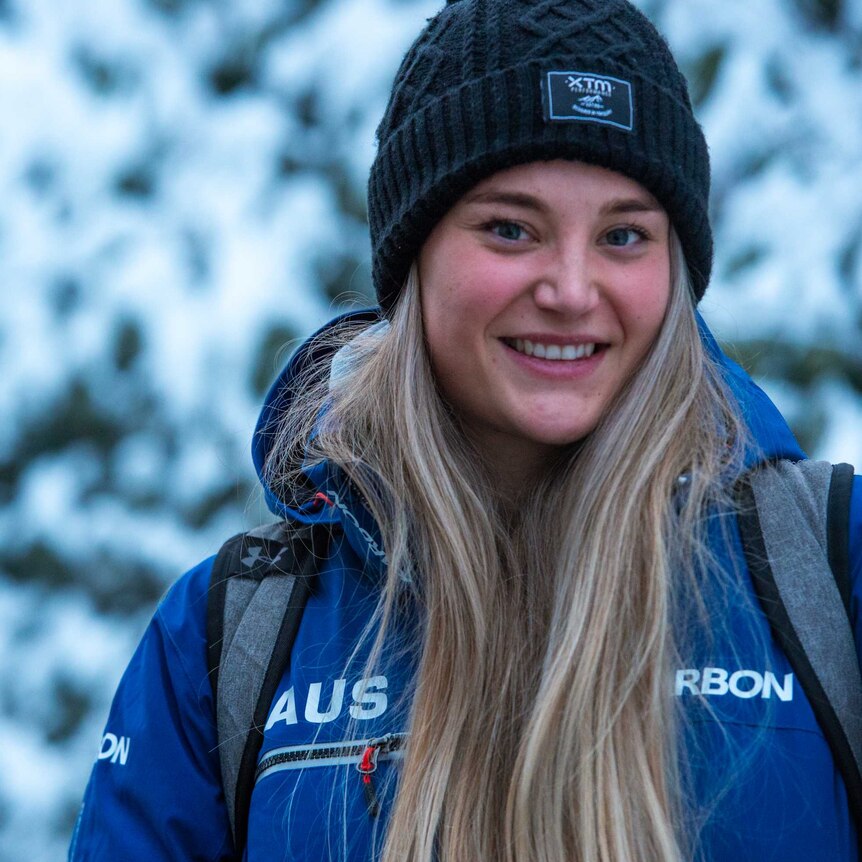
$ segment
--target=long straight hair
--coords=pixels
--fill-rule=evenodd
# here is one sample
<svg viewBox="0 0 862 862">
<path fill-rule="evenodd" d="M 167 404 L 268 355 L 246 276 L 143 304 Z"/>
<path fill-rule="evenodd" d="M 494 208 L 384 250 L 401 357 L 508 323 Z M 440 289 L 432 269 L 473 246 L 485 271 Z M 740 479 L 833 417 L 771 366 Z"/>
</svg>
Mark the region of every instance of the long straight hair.
<svg viewBox="0 0 862 862">
<path fill-rule="evenodd" d="M 421 628 L 406 753 L 383 853 L 384 862 L 473 862 L 478 859 L 526 862 L 681 862 L 691 842 L 682 800 L 677 716 L 670 679 L 678 650 L 674 624 L 679 595 L 698 595 L 697 575 L 713 564 L 704 533 L 707 512 L 727 504 L 727 489 L 740 468 L 746 433 L 719 369 L 706 354 L 697 328 L 690 285 L 679 241 L 671 231 L 671 297 L 660 334 L 639 367 L 587 438 L 564 449 L 514 508 L 493 491 L 491 456 L 475 449 L 436 386 L 423 333 L 418 277 L 414 266 L 387 332 L 350 333 L 350 359 L 334 381 L 307 386 L 285 423 L 268 466 L 275 487 L 290 487 L 299 444 L 309 447 L 306 456 L 338 463 L 361 491 L 382 532 L 389 567 L 376 614 L 367 675 L 372 674 L 404 591 L 409 590 L 420 608 Z"/>
</svg>

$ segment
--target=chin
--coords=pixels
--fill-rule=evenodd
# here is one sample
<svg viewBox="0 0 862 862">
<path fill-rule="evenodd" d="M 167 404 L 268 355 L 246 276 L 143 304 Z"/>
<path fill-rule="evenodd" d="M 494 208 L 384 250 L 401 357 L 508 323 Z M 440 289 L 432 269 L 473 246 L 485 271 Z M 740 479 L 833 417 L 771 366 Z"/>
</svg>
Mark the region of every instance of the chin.
<svg viewBox="0 0 862 862">
<path fill-rule="evenodd" d="M 536 445 L 551 448 L 559 449 L 582 442 L 591 432 L 595 426 L 574 429 L 535 429 L 525 434 L 525 438 Z"/>
<path fill-rule="evenodd" d="M 564 446 L 579 442 L 589 435 L 596 428 L 597 422 L 582 422 L 574 426 L 571 424 L 561 425 L 553 423 L 531 429 L 532 433 L 528 432 L 534 441 L 545 445 Z"/>
</svg>

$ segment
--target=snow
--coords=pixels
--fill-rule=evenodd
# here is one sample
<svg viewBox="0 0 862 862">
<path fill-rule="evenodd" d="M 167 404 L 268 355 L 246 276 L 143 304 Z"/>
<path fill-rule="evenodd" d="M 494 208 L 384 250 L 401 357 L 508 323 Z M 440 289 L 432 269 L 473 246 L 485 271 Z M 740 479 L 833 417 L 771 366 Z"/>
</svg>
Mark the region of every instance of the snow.
<svg viewBox="0 0 862 862">
<path fill-rule="evenodd" d="M 396 0 L 177 2 L 173 14 L 150 0 L 7 0 L 0 13 L 0 97 L 5 119 L 0 147 L 0 645 L 5 658 L 0 680 L 0 858 L 61 859 L 116 683 L 159 594 L 180 572 L 212 553 L 228 535 L 265 519 L 247 452 L 264 378 L 274 376 L 281 352 L 267 340 L 299 336 L 319 326 L 334 311 L 319 276 L 328 261 L 344 261 L 359 292 L 370 282 L 368 241 L 362 210 L 376 127 L 403 50 L 440 1 Z M 840 27 L 818 27 L 791 3 L 774 0 L 745 4 L 695 0 L 643 0 L 687 71 L 704 68 L 704 56 L 721 57 L 712 86 L 696 108 L 711 146 L 716 273 L 701 309 L 721 339 L 744 348 L 772 344 L 765 390 L 810 440 L 812 456 L 862 463 L 862 194 L 862 69 L 862 1 L 845 2 Z"/>
</svg>

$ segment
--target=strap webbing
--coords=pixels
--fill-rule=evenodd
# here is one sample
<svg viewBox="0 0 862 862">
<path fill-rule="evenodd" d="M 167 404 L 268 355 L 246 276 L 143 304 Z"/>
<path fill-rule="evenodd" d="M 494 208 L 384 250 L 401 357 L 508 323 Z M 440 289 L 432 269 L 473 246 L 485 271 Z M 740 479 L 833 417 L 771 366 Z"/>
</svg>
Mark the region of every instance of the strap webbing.
<svg viewBox="0 0 862 862">
<path fill-rule="evenodd" d="M 850 506 L 854 475 L 854 467 L 848 464 L 843 463 L 834 465 L 829 491 L 827 507 L 827 539 L 830 566 L 843 601 L 849 619 L 850 616 L 851 584 L 849 551 L 850 545 L 849 526 Z"/>
</svg>

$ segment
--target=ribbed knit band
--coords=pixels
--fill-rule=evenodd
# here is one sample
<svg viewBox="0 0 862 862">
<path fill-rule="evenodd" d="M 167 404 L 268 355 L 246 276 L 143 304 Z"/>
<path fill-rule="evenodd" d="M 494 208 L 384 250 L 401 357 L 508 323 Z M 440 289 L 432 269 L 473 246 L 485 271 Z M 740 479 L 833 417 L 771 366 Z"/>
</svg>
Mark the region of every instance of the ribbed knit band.
<svg viewBox="0 0 862 862">
<path fill-rule="evenodd" d="M 686 85 L 662 38 L 642 14 L 624 0 L 556 0 L 540 3 L 523 0 L 462 0 L 448 5 L 431 22 L 407 54 L 395 82 L 389 106 L 378 131 L 378 150 L 369 179 L 369 211 L 375 284 L 380 305 L 388 312 L 401 290 L 410 266 L 431 230 L 452 205 L 479 181 L 502 169 L 537 160 L 575 159 L 610 168 L 638 181 L 663 204 L 681 240 L 698 300 L 706 289 L 712 264 L 712 238 L 708 218 L 709 162 L 705 139 L 693 116 Z M 546 73 L 573 70 L 621 79 L 632 87 L 632 130 L 596 121 L 546 121 Z"/>
</svg>

